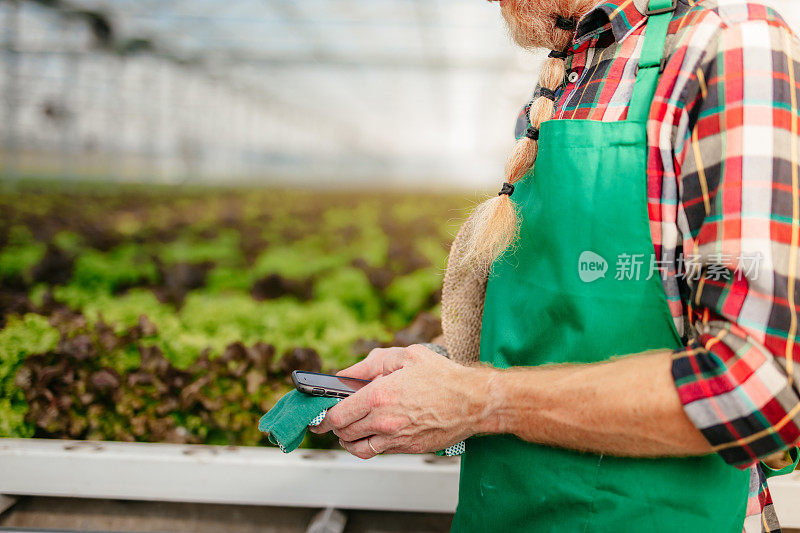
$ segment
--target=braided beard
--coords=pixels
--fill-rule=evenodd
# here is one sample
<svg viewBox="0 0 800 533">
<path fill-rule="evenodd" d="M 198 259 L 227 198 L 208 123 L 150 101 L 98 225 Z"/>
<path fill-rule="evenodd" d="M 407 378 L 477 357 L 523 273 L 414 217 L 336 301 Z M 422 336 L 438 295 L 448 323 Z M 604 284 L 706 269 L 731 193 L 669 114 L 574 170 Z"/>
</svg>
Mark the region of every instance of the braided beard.
<svg viewBox="0 0 800 533">
<path fill-rule="evenodd" d="M 561 50 L 564 46 L 564 32 L 555 29 L 555 19 L 557 15 L 567 18 L 578 19 L 603 0 L 502 0 L 501 5 L 501 12 L 506 22 L 511 37 L 520 46 L 526 49 L 544 48 Z"/>
</svg>

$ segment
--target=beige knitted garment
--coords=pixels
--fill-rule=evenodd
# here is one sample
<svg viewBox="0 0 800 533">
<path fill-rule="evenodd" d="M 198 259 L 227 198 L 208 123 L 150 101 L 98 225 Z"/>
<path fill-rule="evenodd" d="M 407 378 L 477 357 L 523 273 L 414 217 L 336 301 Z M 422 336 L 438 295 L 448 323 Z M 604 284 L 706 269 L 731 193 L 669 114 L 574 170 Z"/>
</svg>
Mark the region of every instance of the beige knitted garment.
<svg viewBox="0 0 800 533">
<path fill-rule="evenodd" d="M 443 283 L 441 312 L 443 332 L 447 351 L 451 359 L 462 364 L 471 364 L 479 361 L 479 347 L 483 308 L 488 274 L 480 274 L 470 269 L 457 267 L 463 254 L 466 237 L 465 227 L 469 220 L 461 227 L 451 247 Z"/>
</svg>

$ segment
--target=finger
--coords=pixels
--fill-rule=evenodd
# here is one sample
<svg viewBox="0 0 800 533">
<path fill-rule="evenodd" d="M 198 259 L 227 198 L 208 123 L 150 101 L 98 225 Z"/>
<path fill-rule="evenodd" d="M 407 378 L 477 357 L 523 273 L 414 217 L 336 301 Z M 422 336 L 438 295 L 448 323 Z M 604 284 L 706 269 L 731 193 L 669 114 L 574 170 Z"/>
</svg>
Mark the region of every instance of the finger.
<svg viewBox="0 0 800 533">
<path fill-rule="evenodd" d="M 338 440 L 341 447 L 351 454 L 362 459 L 369 459 L 377 455 L 369 446 L 366 442 L 366 439 L 352 442 L 340 440 Z"/>
<path fill-rule="evenodd" d="M 319 424 L 315 425 L 311 425 L 307 426 L 307 430 L 313 433 L 321 434 L 330 430 L 322 427 L 325 422 L 328 418 L 329 414 L 331 408 L 327 408 L 325 416 Z"/>
<path fill-rule="evenodd" d="M 382 361 L 383 365 L 383 374 L 387 375 L 401 369 L 410 363 L 413 356 L 418 355 L 416 352 L 411 352 L 406 348 L 386 354 Z"/>
<path fill-rule="evenodd" d="M 307 430 L 313 433 L 318 434 L 324 433 L 327 430 L 321 429 L 322 423 L 319 424 L 315 426 L 310 426 L 310 424 L 307 428 Z M 324 420 L 323 418 L 323 422 L 324 424 Z M 327 413 L 326 416 L 327 418 Z"/>
<path fill-rule="evenodd" d="M 381 375 L 384 371 L 383 359 L 392 353 L 405 350 L 403 348 L 393 347 L 391 348 L 377 348 L 372 350 L 365 359 L 349 367 L 338 372 L 336 375 L 361 379 L 371 380 Z"/>
<path fill-rule="evenodd" d="M 325 417 L 323 419 L 319 424 L 315 425 L 311 425 L 307 426 L 307 430 L 313 433 L 320 434 L 325 433 L 331 430 L 332 426 L 329 419 L 331 409 L 336 406 L 336 404 L 331 407 L 326 409 Z"/>
<path fill-rule="evenodd" d="M 341 439 L 345 441 L 354 441 L 374 435 L 393 435 L 399 430 L 399 426 L 394 419 L 388 419 L 384 416 L 377 415 L 375 411 L 371 411 L 367 416 L 345 427 L 334 430 L 334 434 Z"/>
<path fill-rule="evenodd" d="M 317 428 L 319 430 L 314 433 L 322 433 L 336 429 L 340 429 L 349 425 L 363 418 L 368 415 L 371 409 L 371 405 L 369 401 L 371 384 L 367 386 L 341 401 L 329 409 L 323 421 Z"/>
<path fill-rule="evenodd" d="M 383 435 L 375 435 L 367 439 L 362 439 L 366 442 L 368 442 L 368 448 L 370 444 L 371 446 L 370 451 L 377 451 L 378 454 L 391 453 L 390 451 L 393 447 L 393 438 L 389 436 Z"/>
<path fill-rule="evenodd" d="M 385 437 L 377 436 L 373 436 L 368 438 L 364 438 L 356 441 L 345 441 L 340 439 L 339 443 L 344 449 L 353 455 L 362 459 L 369 459 L 381 453 L 388 448 L 389 440 Z"/>
</svg>

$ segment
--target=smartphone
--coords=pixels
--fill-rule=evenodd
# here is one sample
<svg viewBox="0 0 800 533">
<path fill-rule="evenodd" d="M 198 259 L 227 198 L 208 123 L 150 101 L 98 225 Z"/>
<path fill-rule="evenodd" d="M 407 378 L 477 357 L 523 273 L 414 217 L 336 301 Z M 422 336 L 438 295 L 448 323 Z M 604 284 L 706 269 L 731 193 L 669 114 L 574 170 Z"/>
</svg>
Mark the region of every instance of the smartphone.
<svg viewBox="0 0 800 533">
<path fill-rule="evenodd" d="M 338 376 L 304 371 L 294 370 L 291 375 L 295 388 L 301 392 L 316 396 L 344 398 L 354 393 L 371 382 L 366 380 Z"/>
</svg>

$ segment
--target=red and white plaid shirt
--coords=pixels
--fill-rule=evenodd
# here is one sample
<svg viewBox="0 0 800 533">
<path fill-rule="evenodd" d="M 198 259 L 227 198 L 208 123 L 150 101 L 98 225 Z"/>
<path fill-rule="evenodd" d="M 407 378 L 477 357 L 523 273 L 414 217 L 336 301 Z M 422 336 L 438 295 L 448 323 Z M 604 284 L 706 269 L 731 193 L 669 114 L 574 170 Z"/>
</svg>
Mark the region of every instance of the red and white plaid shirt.
<svg viewBox="0 0 800 533">
<path fill-rule="evenodd" d="M 800 246 L 800 42 L 775 10 L 740 0 L 679 0 L 670 27 L 666 53 L 668 60 L 656 91 L 649 121 L 648 204 L 656 267 L 663 279 L 673 318 L 687 345 L 674 354 L 673 375 L 684 410 L 727 463 L 752 470 L 750 496 L 745 531 L 779 531 L 764 473 L 757 460 L 796 445 L 800 439 L 800 348 L 797 342 L 798 325 Z M 623 120 L 627 116 L 645 29 L 647 0 L 613 0 L 602 3 L 580 20 L 567 63 L 567 78 L 556 102 L 555 119 Z M 527 106 L 517 122 L 517 137 L 521 136 L 527 124 Z"/>
</svg>

